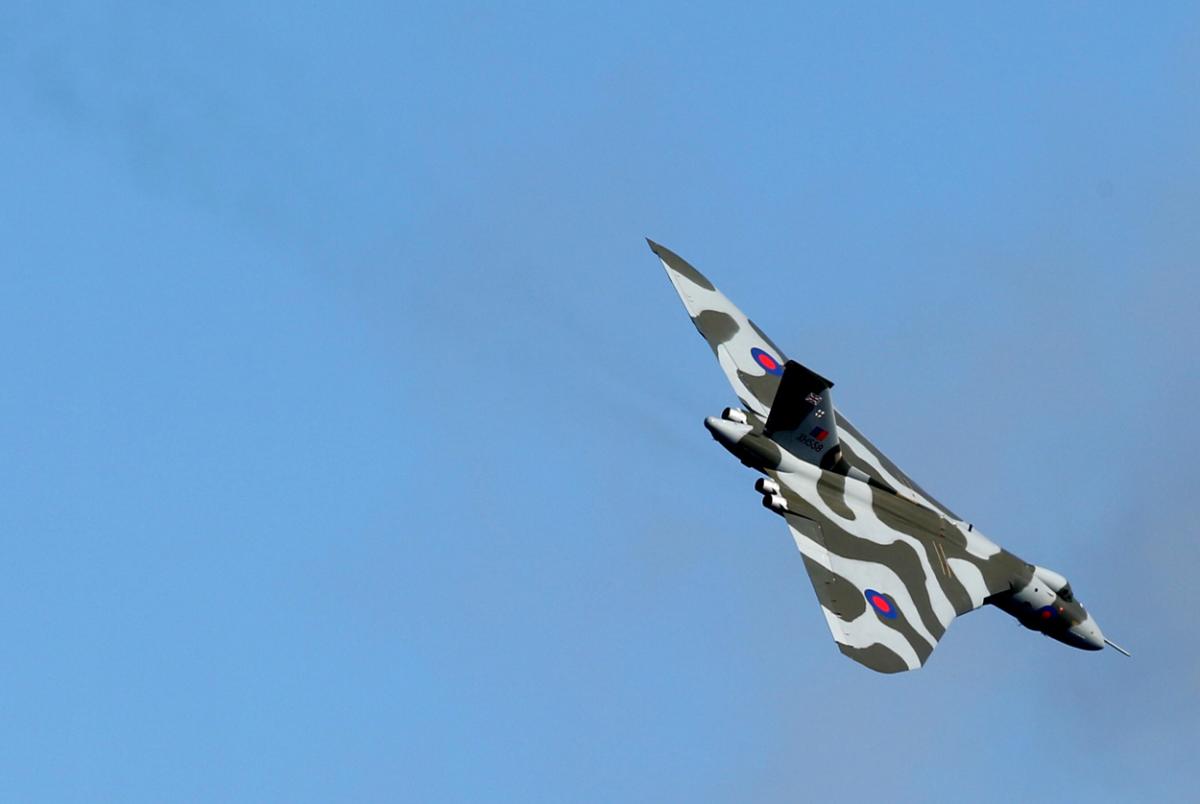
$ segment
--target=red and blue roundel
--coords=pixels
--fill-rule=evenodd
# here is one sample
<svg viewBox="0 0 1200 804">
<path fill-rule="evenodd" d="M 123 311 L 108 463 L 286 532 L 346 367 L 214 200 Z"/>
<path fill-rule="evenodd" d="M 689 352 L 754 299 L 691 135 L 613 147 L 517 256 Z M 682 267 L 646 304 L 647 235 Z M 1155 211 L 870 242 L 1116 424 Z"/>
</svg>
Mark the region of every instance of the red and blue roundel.
<svg viewBox="0 0 1200 804">
<path fill-rule="evenodd" d="M 890 596 L 868 588 L 864 592 L 864 596 L 877 614 L 886 619 L 895 619 L 898 615 L 898 609 L 894 601 Z"/>
<path fill-rule="evenodd" d="M 756 363 L 766 370 L 769 374 L 780 375 L 783 373 L 783 368 L 773 356 L 764 350 L 755 347 L 751 349 L 751 354 Z"/>
</svg>

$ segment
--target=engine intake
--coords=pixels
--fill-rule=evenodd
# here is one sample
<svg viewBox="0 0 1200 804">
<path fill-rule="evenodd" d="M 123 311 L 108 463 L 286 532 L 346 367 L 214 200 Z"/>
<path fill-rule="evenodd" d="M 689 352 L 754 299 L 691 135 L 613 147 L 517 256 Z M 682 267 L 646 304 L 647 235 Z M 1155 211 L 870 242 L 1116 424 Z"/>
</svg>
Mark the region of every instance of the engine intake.
<svg viewBox="0 0 1200 804">
<path fill-rule="evenodd" d="M 1052 589 L 1057 592 L 1069 586 L 1067 579 L 1059 573 L 1044 567 L 1035 565 L 1033 573 Z"/>
</svg>

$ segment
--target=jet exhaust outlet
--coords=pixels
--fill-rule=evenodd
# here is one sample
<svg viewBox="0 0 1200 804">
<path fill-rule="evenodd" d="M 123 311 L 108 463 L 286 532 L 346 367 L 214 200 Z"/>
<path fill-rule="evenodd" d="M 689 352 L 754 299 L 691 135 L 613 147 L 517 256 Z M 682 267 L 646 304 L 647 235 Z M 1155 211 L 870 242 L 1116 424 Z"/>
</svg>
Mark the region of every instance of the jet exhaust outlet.
<svg viewBox="0 0 1200 804">
<path fill-rule="evenodd" d="M 775 481 L 767 478 L 760 478 L 756 480 L 754 488 L 759 492 L 766 495 L 776 495 L 780 494 L 780 487 Z"/>
<path fill-rule="evenodd" d="M 722 419 L 740 424 L 748 424 L 748 419 L 744 411 L 729 407 L 725 407 L 721 415 Z"/>
<path fill-rule="evenodd" d="M 785 498 L 778 494 L 766 494 L 763 498 L 763 506 L 777 513 L 785 513 L 789 510 L 787 502 Z"/>
</svg>

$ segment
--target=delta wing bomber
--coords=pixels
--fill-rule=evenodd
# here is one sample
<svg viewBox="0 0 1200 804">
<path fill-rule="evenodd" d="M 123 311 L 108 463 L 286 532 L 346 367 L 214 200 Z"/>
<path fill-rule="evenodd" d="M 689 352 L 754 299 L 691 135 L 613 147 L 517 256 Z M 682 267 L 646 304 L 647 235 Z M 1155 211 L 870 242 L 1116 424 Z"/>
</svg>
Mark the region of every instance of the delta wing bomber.
<svg viewBox="0 0 1200 804">
<path fill-rule="evenodd" d="M 765 506 L 786 520 L 834 639 L 845 656 L 884 674 L 916 669 L 924 665 L 954 618 L 989 603 L 1013 616 L 1024 626 L 1076 648 L 1101 651 L 1106 645 L 1129 654 L 1106 638 L 1060 573 L 1029 563 L 996 545 L 918 486 L 864 436 L 832 403 L 832 382 L 791 360 L 703 275 L 670 250 L 648 240 L 695 325 L 712 350 L 742 405 L 704 421 L 713 438 L 744 464 L 764 475 L 755 484 Z"/>
</svg>

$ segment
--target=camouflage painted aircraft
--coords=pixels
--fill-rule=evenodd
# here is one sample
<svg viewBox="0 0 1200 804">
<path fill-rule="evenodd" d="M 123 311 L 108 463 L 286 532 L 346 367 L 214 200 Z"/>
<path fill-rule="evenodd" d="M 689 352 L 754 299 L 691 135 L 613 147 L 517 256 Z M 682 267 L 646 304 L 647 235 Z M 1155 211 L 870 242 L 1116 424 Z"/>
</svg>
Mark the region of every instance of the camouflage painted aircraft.
<svg viewBox="0 0 1200 804">
<path fill-rule="evenodd" d="M 704 420 L 714 439 L 746 465 L 764 475 L 755 485 L 765 507 L 783 517 L 800 552 L 832 634 L 842 653 L 873 670 L 888 674 L 922 667 L 954 618 L 990 603 L 1015 617 L 1022 625 L 1076 648 L 1101 651 L 1106 644 L 1129 656 L 1125 650 L 1107 640 L 1060 573 L 1026 562 L 992 542 L 920 488 L 864 436 L 831 402 L 832 382 L 790 359 L 696 269 L 670 250 L 648 240 L 701 335 L 705 338 L 743 406 Z"/>
</svg>

